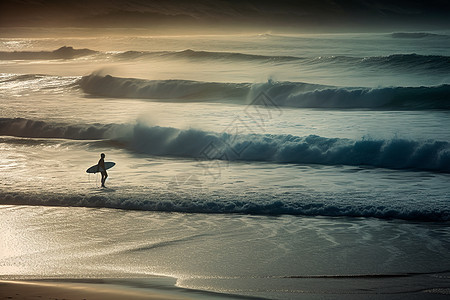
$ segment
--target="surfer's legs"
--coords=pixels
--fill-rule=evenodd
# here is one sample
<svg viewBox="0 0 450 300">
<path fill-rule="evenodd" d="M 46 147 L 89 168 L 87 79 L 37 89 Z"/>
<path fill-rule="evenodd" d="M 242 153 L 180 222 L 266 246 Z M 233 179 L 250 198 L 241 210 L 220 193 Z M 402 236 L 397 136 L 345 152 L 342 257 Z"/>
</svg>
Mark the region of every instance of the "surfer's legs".
<svg viewBox="0 0 450 300">
<path fill-rule="evenodd" d="M 102 187 L 105 187 L 105 182 L 108 176 L 107 172 L 105 171 L 103 172 L 101 172 L 102 177 L 101 181 L 102 185 Z"/>
</svg>

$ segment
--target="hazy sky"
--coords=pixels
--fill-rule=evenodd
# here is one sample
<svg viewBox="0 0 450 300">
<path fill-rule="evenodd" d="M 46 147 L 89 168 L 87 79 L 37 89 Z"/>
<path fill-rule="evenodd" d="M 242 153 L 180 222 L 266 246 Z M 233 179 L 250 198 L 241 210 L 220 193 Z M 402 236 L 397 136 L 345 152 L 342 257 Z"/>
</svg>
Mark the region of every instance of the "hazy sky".
<svg viewBox="0 0 450 300">
<path fill-rule="evenodd" d="M 254 0 L 228 1 L 215 1 L 195 0 L 191 1 L 171 0 L 158 1 L 140 0 L 68 0 L 64 1 L 34 0 L 0 0 L 0 27 L 124 27 L 138 27 L 159 30 L 178 28 L 190 30 L 246 30 L 315 31 L 415 30 L 450 29 L 450 0 L 409 1 L 405 0 L 365 0 L 361 1 L 351 0 L 310 0 L 290 1 L 276 0 L 272 1 Z"/>
</svg>

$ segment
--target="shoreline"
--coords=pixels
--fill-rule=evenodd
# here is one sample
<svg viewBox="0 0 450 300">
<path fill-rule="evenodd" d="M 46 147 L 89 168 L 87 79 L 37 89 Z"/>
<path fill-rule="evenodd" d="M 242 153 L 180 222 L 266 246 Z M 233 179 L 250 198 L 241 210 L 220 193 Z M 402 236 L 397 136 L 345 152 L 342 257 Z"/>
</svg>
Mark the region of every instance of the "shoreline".
<svg viewBox="0 0 450 300">
<path fill-rule="evenodd" d="M 70 300 L 74 299 L 87 300 L 121 300 L 125 299 L 134 300 L 148 299 L 153 300 L 159 299 L 164 300 L 219 299 L 244 299 L 249 297 L 241 297 L 237 295 L 230 295 L 198 290 L 192 290 L 176 287 L 170 277 L 155 277 L 150 278 L 124 279 L 54 279 L 0 280 L 0 299 L 61 299 Z"/>
</svg>

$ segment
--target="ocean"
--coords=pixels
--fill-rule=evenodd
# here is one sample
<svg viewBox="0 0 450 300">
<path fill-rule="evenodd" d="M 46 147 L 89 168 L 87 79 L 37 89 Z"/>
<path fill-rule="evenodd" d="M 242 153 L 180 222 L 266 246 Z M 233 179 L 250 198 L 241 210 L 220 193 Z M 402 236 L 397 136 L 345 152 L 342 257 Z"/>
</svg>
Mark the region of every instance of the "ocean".
<svg viewBox="0 0 450 300">
<path fill-rule="evenodd" d="M 176 288 L 233 298 L 248 297 L 275 299 L 445 299 L 450 293 L 450 32 L 416 32 L 288 35 L 267 33 L 259 34 L 178 36 L 113 35 L 93 37 L 76 30 L 76 34 L 42 38 L 0 38 L 0 279 L 68 279 L 106 278 L 160 288 L 152 279 L 155 275 L 173 278 Z M 105 188 L 100 187 L 100 175 L 84 172 L 98 161 L 102 152 L 117 165 L 109 170 Z"/>
</svg>

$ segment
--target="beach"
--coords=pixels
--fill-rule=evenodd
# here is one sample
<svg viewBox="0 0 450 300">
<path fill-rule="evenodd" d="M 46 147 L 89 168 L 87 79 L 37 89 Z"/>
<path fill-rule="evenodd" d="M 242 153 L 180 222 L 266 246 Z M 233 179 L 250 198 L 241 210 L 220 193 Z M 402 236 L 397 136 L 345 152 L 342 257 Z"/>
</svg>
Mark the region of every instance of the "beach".
<svg viewBox="0 0 450 300">
<path fill-rule="evenodd" d="M 142 299 L 172 299 L 177 300 L 200 299 L 227 299 L 224 297 L 215 297 L 211 294 L 206 296 L 186 293 L 165 291 L 161 289 L 158 291 L 146 289 L 141 289 L 129 287 L 122 285 L 107 284 L 107 280 L 86 280 L 76 283 L 77 282 L 38 281 L 0 281 L 0 296 L 3 299 L 64 299 L 68 300 L 75 299 L 90 299 L 94 300 L 113 299 L 111 300 L 128 299 L 135 300 Z"/>
<path fill-rule="evenodd" d="M 132 292 L 121 289 L 108 289 L 95 284 L 78 284 L 56 283 L 41 283 L 25 281 L 2 281 L 0 284 L 0 296 L 5 299 L 34 299 L 38 298 L 43 299 L 117 299 L 190 299 L 175 296 L 175 295 L 167 296 L 169 295 Z"/>
</svg>

